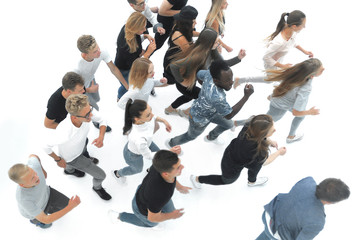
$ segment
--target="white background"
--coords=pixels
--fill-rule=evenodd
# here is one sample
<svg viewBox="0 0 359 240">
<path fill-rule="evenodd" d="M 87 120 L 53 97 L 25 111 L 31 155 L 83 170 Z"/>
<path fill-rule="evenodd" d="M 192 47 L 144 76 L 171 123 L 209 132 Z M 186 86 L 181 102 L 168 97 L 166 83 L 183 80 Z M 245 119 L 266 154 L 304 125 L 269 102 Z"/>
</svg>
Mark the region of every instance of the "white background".
<svg viewBox="0 0 359 240">
<path fill-rule="evenodd" d="M 231 53 L 222 53 L 226 59 L 235 56 L 241 48 L 247 49 L 247 57 L 239 64 L 232 68 L 235 76 L 258 75 L 262 71 L 263 40 L 274 31 L 281 13 L 298 9 L 307 14 L 307 26 L 298 36 L 297 40 L 303 48 L 312 51 L 322 62 L 326 69 L 321 77 L 313 79 L 313 88 L 308 107 L 316 106 L 321 109 L 321 115 L 306 117 L 298 132 L 305 132 L 303 141 L 289 145 L 285 144 L 292 117 L 290 113 L 275 124 L 277 131 L 272 138 L 282 146 L 287 146 L 288 153 L 262 169 L 258 176 L 269 176 L 269 181 L 264 187 L 248 188 L 246 184 L 247 172 L 243 171 L 237 182 L 228 186 L 217 186 L 203 185 L 202 190 L 194 190 L 186 196 L 176 192 L 173 198 L 176 207 L 186 209 L 182 218 L 164 223 L 164 228 L 161 232 L 136 227 L 125 223 L 111 224 L 107 215 L 107 210 L 131 211 L 131 199 L 146 173 L 128 177 L 126 185 L 118 183 L 110 174 L 110 170 L 126 166 L 121 152 L 127 139 L 121 134 L 123 125 L 123 111 L 116 106 L 118 82 L 103 62 L 96 74 L 101 96 L 100 109 L 114 131 L 105 135 L 104 148 L 89 147 L 90 154 L 100 159 L 100 166 L 108 174 L 103 185 L 113 198 L 108 202 L 101 200 L 92 190 L 91 177 L 87 175 L 83 179 L 67 176 L 42 149 L 46 135 L 51 134 L 43 125 L 48 97 L 60 86 L 63 75 L 75 68 L 80 55 L 76 45 L 77 38 L 83 34 L 92 34 L 96 39 L 101 49 L 106 49 L 114 60 L 118 34 L 132 10 L 125 0 L 28 1 L 27 0 L 1 1 L 1 71 L 1 96 L 2 107 L 0 123 L 1 169 L 0 177 L 1 203 L 1 216 L 0 224 L 2 239 L 19 239 L 27 236 L 33 239 L 97 239 L 101 238 L 128 239 L 226 239 L 255 239 L 263 230 L 261 216 L 264 205 L 280 192 L 287 192 L 298 180 L 311 175 L 319 182 L 328 177 L 340 178 L 350 186 L 352 194 L 349 199 L 333 206 L 326 206 L 327 220 L 325 228 L 316 239 L 355 239 L 358 212 L 357 147 L 358 125 L 357 112 L 357 64 L 358 46 L 354 1 L 346 0 L 338 2 L 305 0 L 299 1 L 246 1 L 228 0 L 229 4 L 226 14 L 226 29 L 223 41 L 235 50 Z M 16 185 L 8 179 L 7 171 L 13 164 L 27 161 L 27 156 L 32 153 L 39 155 L 48 174 L 47 183 L 68 196 L 79 195 L 82 202 L 77 208 L 45 230 L 35 227 L 19 214 L 15 198 Z M 220 162 L 224 149 L 240 130 L 225 132 L 222 136 L 226 143 L 222 146 L 204 142 L 202 137 L 214 127 L 210 125 L 202 136 L 183 146 L 182 162 L 185 167 L 178 180 L 184 185 L 191 186 L 189 179 L 190 174 L 205 174 L 220 173 Z M 173 132 L 167 133 L 162 126 L 153 139 L 160 148 L 164 148 L 164 140 L 187 131 L 188 121 L 177 116 L 166 116 L 163 110 L 180 94 L 174 86 L 164 88 L 156 88 L 157 96 L 148 100 L 155 114 L 166 118 L 172 124 Z M 242 119 L 254 114 L 266 113 L 270 103 L 265 99 L 272 92 L 272 85 L 254 84 L 255 92 L 235 119 Z M 199 11 L 197 29 L 202 30 L 205 17 L 210 7 L 211 0 L 188 0 Z M 167 43 L 150 58 L 155 65 L 156 77 L 162 77 L 162 64 Z M 232 106 L 243 96 L 243 86 L 227 92 L 227 98 Z M 305 60 L 306 56 L 294 48 L 286 58 L 286 62 L 295 63 Z M 98 135 L 98 130 L 92 128 L 89 135 L 90 141 Z M 150 6 L 160 5 L 161 0 L 150 0 Z M 145 162 L 145 168 L 150 166 L 150 162 Z"/>
</svg>

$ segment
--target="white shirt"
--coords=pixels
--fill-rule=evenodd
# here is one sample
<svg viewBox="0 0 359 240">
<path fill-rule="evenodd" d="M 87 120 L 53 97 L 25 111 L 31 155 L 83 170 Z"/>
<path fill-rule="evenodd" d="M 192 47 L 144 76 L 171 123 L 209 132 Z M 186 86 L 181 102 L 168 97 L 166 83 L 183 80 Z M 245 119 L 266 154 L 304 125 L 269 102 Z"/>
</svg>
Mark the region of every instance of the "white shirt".
<svg viewBox="0 0 359 240">
<path fill-rule="evenodd" d="M 155 121 L 156 117 L 154 116 L 150 122 L 144 122 L 146 123 L 140 125 L 134 124 L 132 126 L 131 132 L 129 133 L 128 138 L 128 149 L 133 153 L 138 155 L 142 155 L 143 157 L 147 159 L 152 160 L 155 154 L 155 152 L 151 152 L 149 148 L 150 144 L 151 145 L 154 132 L 155 125 Z"/>
<path fill-rule="evenodd" d="M 54 146 L 58 146 L 58 155 L 63 158 L 66 162 L 70 162 L 82 154 L 86 143 L 86 139 L 90 128 L 91 122 L 83 122 L 79 128 L 74 125 L 71 120 L 71 116 L 69 113 L 66 118 L 58 125 L 53 134 L 49 134 L 49 137 L 45 146 L 44 151 L 48 154 L 52 154 Z M 92 121 L 97 122 L 101 125 L 99 126 L 107 125 L 106 120 L 102 119 L 98 112 L 93 108 L 92 115 Z"/>
<path fill-rule="evenodd" d="M 296 33 L 294 33 L 290 39 L 288 41 L 284 39 L 280 32 L 273 40 L 268 43 L 267 50 L 263 57 L 264 65 L 265 69 L 273 69 L 277 68 L 273 65 L 277 62 L 278 62 L 282 63 L 283 57 L 288 53 L 290 49 L 297 46 L 295 39 L 296 35 Z"/>
<path fill-rule="evenodd" d="M 95 58 L 93 61 L 89 62 L 82 58 L 79 60 L 77 68 L 77 69 L 73 70 L 80 75 L 81 75 L 84 80 L 86 88 L 90 87 L 91 83 L 94 78 L 94 74 L 95 74 L 102 60 L 108 63 L 112 61 L 108 52 L 103 50 L 102 50 L 99 58 Z"/>
<path fill-rule="evenodd" d="M 129 99 L 132 99 L 133 101 L 137 99 L 142 100 L 148 102 L 149 96 L 154 86 L 160 86 L 164 84 L 159 81 L 161 80 L 155 80 L 152 78 L 148 78 L 145 82 L 141 89 L 137 88 L 138 87 L 134 88 L 133 85 L 130 85 L 128 92 L 125 93 L 118 102 L 118 107 L 122 108 L 120 109 L 125 109 L 127 103 Z"/>
</svg>

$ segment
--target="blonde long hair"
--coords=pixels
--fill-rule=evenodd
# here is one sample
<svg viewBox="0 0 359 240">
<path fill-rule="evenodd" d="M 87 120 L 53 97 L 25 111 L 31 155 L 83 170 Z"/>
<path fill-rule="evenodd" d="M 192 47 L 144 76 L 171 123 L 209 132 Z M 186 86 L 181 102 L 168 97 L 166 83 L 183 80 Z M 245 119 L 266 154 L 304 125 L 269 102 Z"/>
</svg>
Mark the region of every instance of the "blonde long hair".
<svg viewBox="0 0 359 240">
<path fill-rule="evenodd" d="M 315 58 L 311 58 L 286 69 L 276 70 L 267 70 L 268 76 L 267 81 L 281 81 L 281 83 L 274 89 L 272 97 L 280 97 L 285 95 L 289 91 L 296 87 L 304 85 L 308 80 L 310 78 L 316 75 L 322 64 L 320 60 Z"/>
<path fill-rule="evenodd" d="M 212 5 L 209 12 L 208 13 L 206 19 L 206 27 L 208 28 L 212 27 L 213 23 L 216 21 L 217 21 L 219 25 L 219 29 L 222 29 L 224 32 L 225 24 L 223 20 L 224 16 L 224 12 L 221 8 L 222 4 L 223 4 L 224 0 L 212 0 Z"/>
<path fill-rule="evenodd" d="M 133 62 L 129 75 L 129 82 L 131 86 L 132 84 L 134 88 L 138 88 L 141 89 L 146 81 L 148 76 L 148 70 L 150 66 L 152 63 L 149 59 L 145 58 L 138 58 Z"/>
<path fill-rule="evenodd" d="M 137 49 L 139 47 L 137 43 L 136 38 L 137 32 L 141 31 L 144 27 L 147 21 L 146 17 L 142 14 L 138 12 L 133 12 L 127 20 L 125 27 L 125 36 L 126 42 L 128 45 L 130 49 L 130 53 L 134 53 Z"/>
</svg>

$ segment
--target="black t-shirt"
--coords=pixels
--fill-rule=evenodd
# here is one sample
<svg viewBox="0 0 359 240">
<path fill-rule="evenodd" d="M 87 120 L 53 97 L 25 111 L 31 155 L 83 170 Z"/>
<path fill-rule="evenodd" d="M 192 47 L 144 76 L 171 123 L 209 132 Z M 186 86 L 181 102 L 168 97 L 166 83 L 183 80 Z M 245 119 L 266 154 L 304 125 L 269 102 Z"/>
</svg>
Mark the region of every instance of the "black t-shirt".
<svg viewBox="0 0 359 240">
<path fill-rule="evenodd" d="M 57 91 L 53 93 L 48 101 L 47 108 L 46 117 L 51 120 L 55 120 L 56 123 L 59 123 L 65 119 L 68 113 L 65 107 L 66 101 L 66 100 L 62 95 L 63 88 L 61 86 Z"/>
<path fill-rule="evenodd" d="M 169 183 L 164 180 L 160 174 L 160 173 L 155 170 L 153 166 L 151 166 L 150 171 L 144 179 L 141 185 L 136 194 L 136 202 L 139 209 L 140 213 L 146 216 L 148 215 L 148 210 L 154 213 L 159 213 L 162 209 L 168 202 L 172 197 L 176 184 L 176 178 L 173 183 Z"/>
<path fill-rule="evenodd" d="M 117 48 L 116 52 L 115 65 L 121 70 L 130 70 L 131 67 L 133 62 L 138 58 L 139 58 L 142 52 L 142 46 L 141 39 L 140 35 L 136 35 L 136 39 L 138 47 L 136 51 L 132 53 L 130 53 L 130 49 L 126 41 L 125 36 L 125 25 L 124 25 L 121 30 L 118 36 L 117 41 Z"/>
<path fill-rule="evenodd" d="M 174 21 L 173 17 L 161 16 L 159 13 L 157 16 L 157 21 L 163 24 L 163 25 L 167 32 L 167 28 L 170 31 L 173 25 L 173 21 Z M 172 6 L 171 10 L 181 10 L 187 4 L 188 0 L 167 0 Z"/>
<path fill-rule="evenodd" d="M 235 176 L 238 172 L 238 171 L 244 167 L 249 167 L 263 164 L 265 158 L 265 154 L 260 154 L 255 157 L 257 150 L 257 143 L 254 141 L 248 140 L 245 134 L 248 128 L 247 126 L 244 126 L 239 134 L 237 138 L 233 139 L 225 150 L 221 163 L 222 173 L 225 177 L 229 178 Z"/>
</svg>

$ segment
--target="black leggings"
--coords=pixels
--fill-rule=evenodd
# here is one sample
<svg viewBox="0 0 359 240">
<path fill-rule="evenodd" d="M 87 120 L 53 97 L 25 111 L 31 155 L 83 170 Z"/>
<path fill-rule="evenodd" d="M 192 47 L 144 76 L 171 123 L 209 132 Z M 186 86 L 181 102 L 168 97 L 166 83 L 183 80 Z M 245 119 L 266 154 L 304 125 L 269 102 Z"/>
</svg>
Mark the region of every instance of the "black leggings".
<svg viewBox="0 0 359 240">
<path fill-rule="evenodd" d="M 190 90 L 182 85 L 178 83 L 176 83 L 176 88 L 179 89 L 177 90 L 183 94 L 183 95 L 179 97 L 171 104 L 172 108 L 176 109 L 180 106 L 194 99 L 197 99 L 199 95 L 201 88 L 195 86 Z"/>
</svg>

